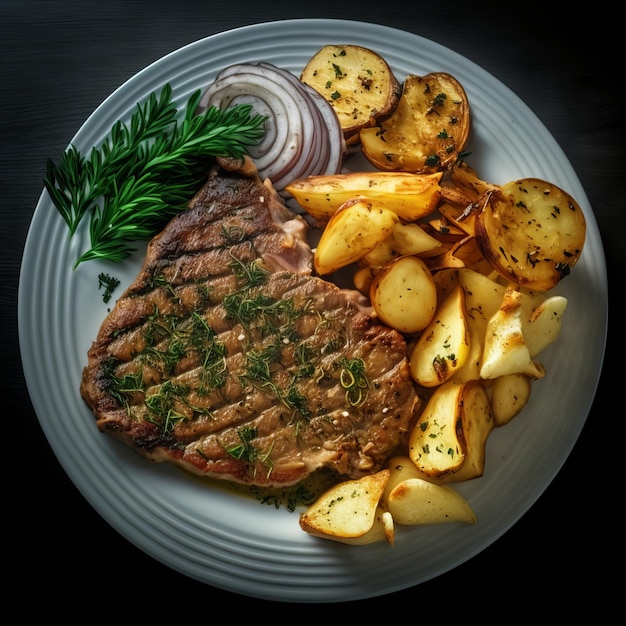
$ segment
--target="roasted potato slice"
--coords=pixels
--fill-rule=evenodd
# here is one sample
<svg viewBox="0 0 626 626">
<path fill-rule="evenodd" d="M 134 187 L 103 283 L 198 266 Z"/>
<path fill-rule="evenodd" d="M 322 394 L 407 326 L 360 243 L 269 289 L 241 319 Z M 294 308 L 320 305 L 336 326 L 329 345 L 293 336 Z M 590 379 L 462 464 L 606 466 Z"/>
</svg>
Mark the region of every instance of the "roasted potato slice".
<svg viewBox="0 0 626 626">
<path fill-rule="evenodd" d="M 409 445 L 409 456 L 421 475 L 428 480 L 445 482 L 467 480 L 479 477 L 484 473 L 486 441 L 494 425 L 490 400 L 485 389 L 480 382 L 473 380 L 465 383 L 449 381 L 436 388 L 410 434 Z"/>
<path fill-rule="evenodd" d="M 403 172 L 352 172 L 343 174 L 311 176 L 293 181 L 285 188 L 302 208 L 321 224 L 326 223 L 338 208 L 349 199 L 360 196 L 383 202 L 401 218 L 406 221 L 415 221 L 435 210 L 439 201 L 441 191 L 440 182 L 442 173 L 420 175 Z"/>
<path fill-rule="evenodd" d="M 562 278 L 568 275 L 581 256 L 586 236 L 586 222 L 582 209 L 570 195 L 553 184 L 536 178 L 524 178 L 507 184 L 488 193 L 480 211 L 475 215 L 474 224 L 476 240 L 484 256 L 503 277 L 517 284 L 539 291 L 546 291 L 556 286 Z"/>
<path fill-rule="evenodd" d="M 345 266 L 358 260 L 372 250 L 382 241 L 388 237 L 393 227 L 398 221 L 397 215 L 380 203 L 366 198 L 354 198 L 344 203 L 334 214 L 322 233 L 314 253 L 314 269 L 321 275 L 330 274 Z"/>
<path fill-rule="evenodd" d="M 404 81 L 402 95 L 393 114 L 375 127 L 363 128 L 360 132 L 361 147 L 364 155 L 374 166 L 381 170 L 402 171 L 426 174 L 445 170 L 457 161 L 469 138 L 471 118 L 469 101 L 465 90 L 456 78 L 446 72 L 435 72 L 425 76 L 409 75 Z"/>
<path fill-rule="evenodd" d="M 383 503 L 391 515 L 395 523 L 402 525 L 419 525 L 461 522 L 472 524 L 476 523 L 476 515 L 468 501 L 449 485 L 436 484 L 426 480 L 419 473 L 409 457 L 403 456 L 396 456 L 389 460 L 390 478 L 383 494 Z"/>
<path fill-rule="evenodd" d="M 325 45 L 309 60 L 300 75 L 301 81 L 313 88 L 323 96 L 335 110 L 347 142 L 352 144 L 351 139 L 358 140 L 358 133 L 361 128 L 373 125 L 391 114 L 395 109 L 402 93 L 402 86 L 384 58 L 370 49 L 358 45 L 345 44 L 341 45 Z"/>
<path fill-rule="evenodd" d="M 383 511 L 378 507 L 390 475 L 389 469 L 383 469 L 376 473 L 358 479 L 345 481 L 332 486 L 326 491 L 300 515 L 300 527 L 311 535 L 348 543 L 368 543 L 372 541 L 389 540 L 389 520 L 383 517 Z"/>
<path fill-rule="evenodd" d="M 530 398 L 531 392 L 531 381 L 529 377 L 523 374 L 511 374 L 497 377 L 489 389 L 495 426 L 503 426 L 520 413 Z"/>
<path fill-rule="evenodd" d="M 437 291 L 431 274 L 423 260 L 414 256 L 404 256 L 393 261 L 379 271 L 373 278 L 370 290 L 370 299 L 375 312 L 383 323 L 403 333 L 413 333 L 424 329 L 430 322 L 435 312 L 437 305 Z"/>
<path fill-rule="evenodd" d="M 416 383 L 424 387 L 435 387 L 450 379 L 455 372 L 463 366 L 469 354 L 469 342 L 470 338 L 465 307 L 465 292 L 461 286 L 457 285 L 450 295 L 443 301 L 429 325 L 422 333 L 410 356 L 410 368 L 411 374 Z"/>
</svg>

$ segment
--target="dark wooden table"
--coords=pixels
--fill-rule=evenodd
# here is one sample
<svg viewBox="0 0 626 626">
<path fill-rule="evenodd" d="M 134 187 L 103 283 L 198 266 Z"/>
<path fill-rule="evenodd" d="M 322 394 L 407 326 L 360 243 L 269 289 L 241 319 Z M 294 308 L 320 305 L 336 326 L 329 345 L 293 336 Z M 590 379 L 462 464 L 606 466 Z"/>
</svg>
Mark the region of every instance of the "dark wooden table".
<svg viewBox="0 0 626 626">
<path fill-rule="evenodd" d="M 12 557 L 3 563 L 9 582 L 8 600 L 30 615 L 37 604 L 47 617 L 168 617 L 201 623 L 214 618 L 217 600 L 229 618 L 256 619 L 249 609 L 269 610 L 268 619 L 300 618 L 297 608 L 281 614 L 286 605 L 242 597 L 203 585 L 167 568 L 131 545 L 93 511 L 61 469 L 42 432 L 28 396 L 20 361 L 17 328 L 17 292 L 22 252 L 32 214 L 42 189 L 47 157 L 58 157 L 90 113 L 119 85 L 150 63 L 185 44 L 223 30 L 263 21 L 300 17 L 346 18 L 373 22 L 404 29 L 436 41 L 475 61 L 519 95 L 534 111 L 562 147 L 581 180 L 597 217 L 605 248 L 610 284 L 614 289 L 624 272 L 623 250 L 626 233 L 622 191 L 625 108 L 606 60 L 616 48 L 617 29 L 609 15 L 595 19 L 592 11 L 563 23 L 503 5 L 490 9 L 462 2 L 424 3 L 395 0 L 363 7 L 319 0 L 309 5 L 268 0 L 262 3 L 241 0 L 234 5 L 186 0 L 172 2 L 4 0 L 0 5 L 0 88 L 0 139 L 1 226 L 0 233 L 2 387 L 5 452 L 4 492 L 5 550 Z M 377 598 L 346 604 L 355 611 L 383 608 L 383 619 L 400 619 L 400 610 L 412 620 L 507 619 L 514 617 L 571 616 L 587 608 L 600 621 L 617 602 L 614 566 L 619 570 L 624 545 L 621 518 L 624 483 L 621 472 L 624 406 L 617 390 L 608 384 L 611 368 L 620 376 L 624 345 L 621 333 L 610 328 L 605 365 L 591 413 L 570 458 L 537 503 L 510 531 L 473 559 L 423 585 Z"/>
</svg>

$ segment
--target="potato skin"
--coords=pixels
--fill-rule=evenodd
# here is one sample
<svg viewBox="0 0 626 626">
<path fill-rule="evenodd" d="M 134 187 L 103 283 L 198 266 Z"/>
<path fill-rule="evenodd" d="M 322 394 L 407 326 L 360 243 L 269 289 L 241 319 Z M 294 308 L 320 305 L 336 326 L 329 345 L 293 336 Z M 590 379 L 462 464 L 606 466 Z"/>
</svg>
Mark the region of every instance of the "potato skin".
<svg viewBox="0 0 626 626">
<path fill-rule="evenodd" d="M 358 141 L 358 133 L 361 128 L 374 125 L 379 121 L 386 118 L 395 110 L 402 92 L 402 86 L 385 60 L 377 53 L 365 47 L 349 44 L 335 44 L 322 47 L 309 61 L 301 73 L 300 80 L 317 91 L 333 106 L 339 120 L 347 142 L 351 139 Z"/>
</svg>

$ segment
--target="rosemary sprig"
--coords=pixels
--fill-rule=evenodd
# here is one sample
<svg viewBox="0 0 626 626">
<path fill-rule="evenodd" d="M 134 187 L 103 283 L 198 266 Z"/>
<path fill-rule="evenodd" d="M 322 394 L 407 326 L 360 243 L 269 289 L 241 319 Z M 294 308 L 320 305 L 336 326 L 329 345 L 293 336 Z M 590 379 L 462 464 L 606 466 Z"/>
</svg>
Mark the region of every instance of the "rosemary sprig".
<svg viewBox="0 0 626 626">
<path fill-rule="evenodd" d="M 118 120 L 101 146 L 93 148 L 87 158 L 71 145 L 57 164 L 49 159 L 44 184 L 54 204 L 66 223 L 72 238 L 84 216 L 90 216 L 90 248 L 79 257 L 74 266 L 91 259 L 122 260 L 133 252 L 132 242 L 149 239 L 168 218 L 185 207 L 206 176 L 209 158 L 216 156 L 242 157 L 247 154 L 249 146 L 257 144 L 263 137 L 265 116 L 253 115 L 251 105 L 240 105 L 225 109 L 211 107 L 201 114 L 195 114 L 202 93 L 196 91 L 189 100 L 182 121 L 177 121 L 178 109 L 171 99 L 171 86 L 166 83 L 158 97 L 154 91 L 144 104 L 139 103 L 128 124 Z"/>
</svg>

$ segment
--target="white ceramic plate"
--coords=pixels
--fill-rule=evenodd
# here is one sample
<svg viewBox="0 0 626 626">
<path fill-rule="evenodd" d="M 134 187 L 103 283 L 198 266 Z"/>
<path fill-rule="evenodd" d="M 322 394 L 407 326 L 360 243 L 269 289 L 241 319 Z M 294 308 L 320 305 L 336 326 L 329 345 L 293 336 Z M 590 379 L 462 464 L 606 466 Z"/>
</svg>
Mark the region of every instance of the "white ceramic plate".
<svg viewBox="0 0 626 626">
<path fill-rule="evenodd" d="M 298 73 L 311 55 L 326 43 L 344 42 L 366 46 L 383 54 L 399 78 L 438 70 L 453 73 L 466 88 L 474 113 L 470 163 L 483 179 L 501 184 L 522 176 L 539 176 L 560 186 L 579 200 L 588 221 L 587 241 L 580 263 L 556 291 L 570 299 L 559 340 L 541 355 L 548 376 L 534 384 L 532 399 L 521 416 L 489 436 L 485 477 L 458 486 L 477 512 L 478 524 L 398 529 L 395 548 L 382 543 L 357 548 L 310 537 L 299 529 L 297 515 L 219 490 L 213 490 L 170 466 L 154 466 L 95 428 L 95 420 L 79 396 L 79 384 L 88 349 L 107 311 L 96 279 L 101 270 L 123 279 L 117 294 L 132 280 L 141 262 L 141 254 L 123 265 L 89 262 L 72 271 L 78 252 L 87 248 L 85 230 L 69 243 L 66 227 L 44 191 L 36 208 L 24 252 L 19 292 L 19 332 L 25 376 L 36 413 L 56 456 L 79 490 L 108 523 L 145 552 L 174 569 L 213 586 L 264 599 L 298 602 L 333 602 L 373 597 L 418 584 L 461 564 L 496 540 L 531 507 L 560 469 L 577 440 L 593 400 L 602 363 L 607 326 L 607 288 L 605 262 L 598 228 L 585 192 L 563 152 L 531 110 L 495 78 L 457 53 L 415 35 L 377 25 L 333 20 L 292 20 L 249 26 L 212 36 L 177 50 L 146 68 L 120 87 L 89 118 L 71 141 L 84 153 L 102 141 L 117 118 L 129 119 L 135 105 L 170 81 L 175 101 L 183 105 L 194 90 L 206 87 L 219 70 L 235 62 L 266 61 Z"/>
</svg>

